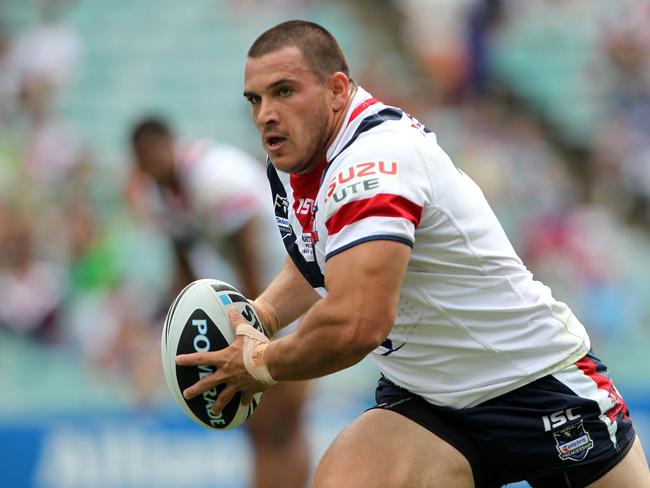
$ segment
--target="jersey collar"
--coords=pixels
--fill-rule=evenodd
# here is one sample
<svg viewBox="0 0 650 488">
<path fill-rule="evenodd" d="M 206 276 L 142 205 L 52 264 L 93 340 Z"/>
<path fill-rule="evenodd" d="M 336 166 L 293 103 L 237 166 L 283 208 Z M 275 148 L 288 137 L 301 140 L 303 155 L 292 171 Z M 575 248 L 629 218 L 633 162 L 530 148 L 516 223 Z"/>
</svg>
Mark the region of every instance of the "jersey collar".
<svg viewBox="0 0 650 488">
<path fill-rule="evenodd" d="M 336 137 L 328 149 L 326 155 L 327 160 L 330 161 L 348 141 L 354 133 L 359 124 L 365 117 L 382 109 L 386 106 L 376 99 L 369 93 L 360 86 L 359 86 L 347 111 L 345 119 Z"/>
</svg>

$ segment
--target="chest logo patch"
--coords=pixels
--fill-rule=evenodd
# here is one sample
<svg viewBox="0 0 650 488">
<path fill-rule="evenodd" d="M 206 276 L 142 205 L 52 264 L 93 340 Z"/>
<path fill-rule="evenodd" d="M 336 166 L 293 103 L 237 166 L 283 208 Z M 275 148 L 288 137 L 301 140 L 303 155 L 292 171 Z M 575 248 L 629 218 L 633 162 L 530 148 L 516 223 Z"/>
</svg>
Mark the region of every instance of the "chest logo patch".
<svg viewBox="0 0 650 488">
<path fill-rule="evenodd" d="M 371 161 L 358 164 L 344 168 L 335 176 L 330 180 L 325 197 L 325 202 L 328 202 L 332 197 L 336 202 L 340 202 L 349 196 L 361 193 L 370 193 L 379 188 L 380 184 L 380 177 L 387 177 L 396 176 L 398 172 L 398 162 L 393 162 L 387 163 L 383 161 Z"/>
</svg>

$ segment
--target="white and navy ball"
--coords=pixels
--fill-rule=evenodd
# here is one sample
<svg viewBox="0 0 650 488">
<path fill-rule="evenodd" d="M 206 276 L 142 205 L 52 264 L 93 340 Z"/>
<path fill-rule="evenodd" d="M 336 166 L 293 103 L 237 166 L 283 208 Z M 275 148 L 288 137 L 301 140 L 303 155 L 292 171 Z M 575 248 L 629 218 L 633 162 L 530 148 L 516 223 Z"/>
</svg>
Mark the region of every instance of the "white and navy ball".
<svg viewBox="0 0 650 488">
<path fill-rule="evenodd" d="M 168 386 L 172 394 L 185 413 L 195 422 L 208 428 L 220 430 L 228 429 L 238 426 L 250 417 L 260 400 L 261 392 L 256 394 L 251 404 L 245 407 L 240 403 L 241 393 L 237 393 L 218 415 L 212 413 L 211 406 L 226 385 L 221 385 L 187 401 L 182 393 L 185 389 L 216 370 L 215 366 L 179 366 L 175 364 L 175 355 L 219 350 L 224 348 L 236 340 L 228 319 L 227 310 L 233 305 L 238 308 L 245 320 L 258 330 L 264 333 L 260 320 L 253 308 L 242 294 L 229 284 L 213 279 L 202 279 L 191 283 L 181 291 L 170 307 L 163 328 L 161 343 L 161 351 L 164 374 Z"/>
</svg>

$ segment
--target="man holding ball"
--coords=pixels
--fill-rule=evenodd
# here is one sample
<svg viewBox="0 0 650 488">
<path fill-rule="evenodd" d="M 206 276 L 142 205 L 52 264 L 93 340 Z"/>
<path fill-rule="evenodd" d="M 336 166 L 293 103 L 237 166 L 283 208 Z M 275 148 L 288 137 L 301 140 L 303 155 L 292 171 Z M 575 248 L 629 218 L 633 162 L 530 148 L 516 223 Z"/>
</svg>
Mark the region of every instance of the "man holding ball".
<svg viewBox="0 0 650 488">
<path fill-rule="evenodd" d="M 449 160 L 431 131 L 399 109 L 382 104 L 353 81 L 339 45 L 327 30 L 311 22 L 289 21 L 265 31 L 251 46 L 246 64 L 244 93 L 268 156 L 267 174 L 274 194 L 276 220 L 289 256 L 282 270 L 254 303 L 270 334 L 304 314 L 298 330 L 272 342 L 249 327 L 235 311 L 230 319 L 240 339 L 222 351 L 177 356 L 177 365 L 215 365 L 217 370 L 183 392 L 188 399 L 221 384 L 226 385 L 213 407 L 217 412 L 240 390 L 245 401 L 273 384 L 319 377 L 350 367 L 370 355 L 382 373 L 376 392 L 377 404 L 345 428 L 326 452 L 315 473 L 314 487 L 419 487 L 490 488 L 521 480 L 542 488 L 650 488 L 650 474 L 624 400 L 613 385 L 605 365 L 591 353 L 588 332 L 565 304 L 554 299 L 549 289 L 535 280 L 516 254 L 479 188 Z"/>
</svg>

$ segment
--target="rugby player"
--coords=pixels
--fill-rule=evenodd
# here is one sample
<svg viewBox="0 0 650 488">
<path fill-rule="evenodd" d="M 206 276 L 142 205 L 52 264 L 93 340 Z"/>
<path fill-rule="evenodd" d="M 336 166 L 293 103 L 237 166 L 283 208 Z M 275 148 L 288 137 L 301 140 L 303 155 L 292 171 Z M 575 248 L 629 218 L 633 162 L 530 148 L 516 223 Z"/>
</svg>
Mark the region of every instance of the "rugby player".
<svg viewBox="0 0 650 488">
<path fill-rule="evenodd" d="M 191 281 L 201 278 L 215 277 L 237 285 L 245 296 L 256 297 L 282 266 L 283 252 L 269 205 L 271 195 L 265 180 L 263 165 L 235 147 L 209 140 L 179 141 L 166 121 L 154 116 L 139 122 L 132 130 L 132 147 L 135 161 L 132 180 L 144 190 L 136 193 L 142 197 L 153 192 L 150 206 L 159 209 L 159 222 L 171 240 L 176 255 L 177 267 L 175 288 L 177 292 Z M 267 392 L 263 402 L 246 425 L 252 444 L 254 466 L 251 486 L 255 488 L 304 488 L 309 472 L 309 452 L 302 424 L 302 417 L 307 395 L 307 382 L 282 383 Z"/>
<path fill-rule="evenodd" d="M 315 378 L 350 367 L 369 354 L 381 371 L 375 407 L 365 412 L 342 431 L 321 459 L 313 480 L 314 487 L 422 487 L 486 488 L 526 479 L 535 488 L 650 488 L 648 466 L 624 401 L 611 380 L 606 366 L 591 352 L 589 336 L 580 320 L 523 266 L 478 186 L 454 164 L 437 143 L 434 133 L 398 108 L 384 105 L 352 80 L 337 40 L 321 26 L 303 21 L 288 21 L 261 34 L 249 49 L 245 70 L 244 93 L 268 156 L 267 174 L 274 196 L 276 219 L 290 258 L 257 303 L 267 327 L 276 329 L 305 313 L 299 329 L 271 343 L 231 310 L 231 322 L 241 339 L 223 351 L 177 356 L 178 365 L 212 364 L 218 370 L 183 392 L 188 399 L 220 384 L 226 385 L 214 407 L 218 412 L 239 389 L 246 399 L 275 383 Z"/>
</svg>

